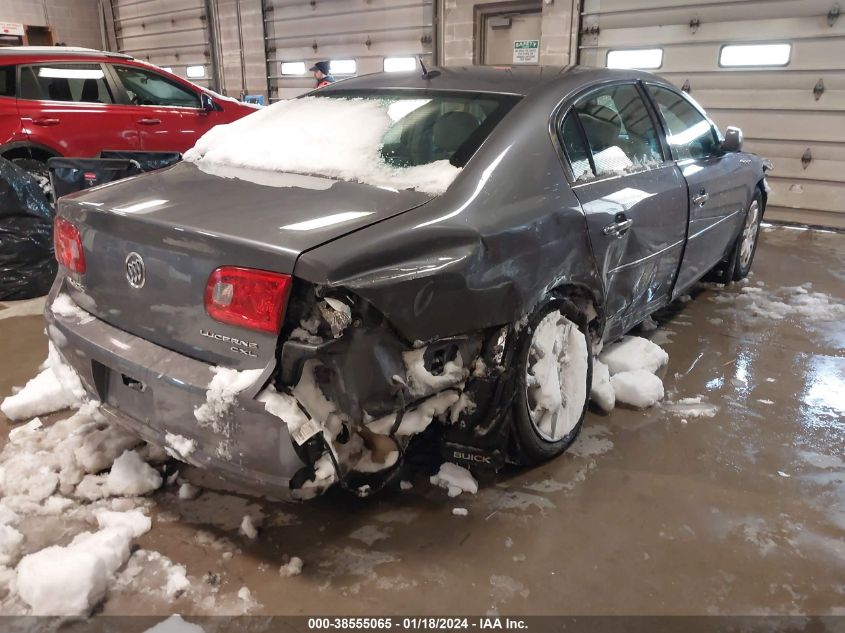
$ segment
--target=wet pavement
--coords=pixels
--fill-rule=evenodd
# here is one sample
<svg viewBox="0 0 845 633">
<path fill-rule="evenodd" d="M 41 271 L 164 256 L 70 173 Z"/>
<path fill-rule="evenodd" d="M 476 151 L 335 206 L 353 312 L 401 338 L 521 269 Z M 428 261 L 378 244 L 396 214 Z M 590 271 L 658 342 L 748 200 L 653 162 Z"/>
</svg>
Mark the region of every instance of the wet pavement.
<svg viewBox="0 0 845 633">
<path fill-rule="evenodd" d="M 664 379 L 667 396 L 661 405 L 643 412 L 618 408 L 608 415 L 590 412 L 580 439 L 567 454 L 538 468 L 485 478 L 478 494 L 449 498 L 419 475 L 412 489 L 361 500 L 339 491 L 303 505 L 272 503 L 236 494 L 206 490 L 195 500 L 179 500 L 173 487 L 157 492 L 152 502 L 153 530 L 136 541 L 142 548 L 158 552 L 185 566 L 193 586 L 171 603 L 155 593 L 155 573 L 129 586 L 112 588 L 102 612 L 112 614 L 221 613 L 312 614 L 845 614 L 845 320 L 824 320 L 824 303 L 801 303 L 799 296 L 817 291 L 845 301 L 845 234 L 772 228 L 765 230 L 749 283 L 724 289 L 703 285 L 656 317 L 660 328 L 642 334 L 663 346 L 671 357 Z M 4 318 L 0 309 L 0 394 L 34 376 L 47 351 L 38 316 Z M 256 541 L 240 536 L 236 529 L 245 513 L 262 523 Z M 279 567 L 292 555 L 305 561 L 301 576 L 281 577 Z M 239 588 L 248 587 L 252 599 L 237 598 Z M 456 507 L 467 508 L 468 517 L 451 514 Z M 9 427 L 0 415 L 2 437 Z"/>
</svg>

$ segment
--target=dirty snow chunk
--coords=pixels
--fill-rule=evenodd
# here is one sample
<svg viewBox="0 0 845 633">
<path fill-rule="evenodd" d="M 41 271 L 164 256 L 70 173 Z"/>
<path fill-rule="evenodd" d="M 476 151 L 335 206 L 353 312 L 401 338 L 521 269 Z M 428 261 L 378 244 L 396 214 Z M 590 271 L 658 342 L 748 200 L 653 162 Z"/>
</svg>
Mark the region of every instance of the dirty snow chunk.
<svg viewBox="0 0 845 633">
<path fill-rule="evenodd" d="M 240 371 L 216 366 L 209 369 L 214 375 L 208 386 L 206 394 L 206 403 L 194 410 L 195 418 L 202 424 L 213 424 L 219 421 L 235 403 L 238 393 L 253 385 L 259 378 L 263 370 L 259 369 Z"/>
<path fill-rule="evenodd" d="M 786 478 L 790 478 L 792 476 L 782 471 L 777 471 L 779 476 Z"/>
<path fill-rule="evenodd" d="M 19 556 L 24 537 L 18 530 L 9 525 L 4 524 L 0 526 L 0 567 L 13 565 Z"/>
<path fill-rule="evenodd" d="M 412 482 L 404 480 L 400 481 L 400 490 L 404 491 L 408 491 L 414 487 Z"/>
<path fill-rule="evenodd" d="M 8 525 L 16 522 L 19 518 L 18 514 L 11 509 L 4 503 L 0 501 L 0 525 Z"/>
<path fill-rule="evenodd" d="M 107 510 L 100 510 L 95 513 L 98 524 L 101 529 L 118 527 L 127 529 L 133 537 L 138 537 L 148 532 L 151 528 L 151 519 L 140 510 L 132 510 L 124 512 L 120 512 Z"/>
<path fill-rule="evenodd" d="M 620 341 L 605 347 L 599 356 L 599 360 L 607 366 L 611 376 L 621 372 L 642 369 L 654 373 L 660 368 L 668 363 L 668 355 L 661 347 L 642 337 L 624 336 Z"/>
<path fill-rule="evenodd" d="M 162 477 L 156 470 L 141 460 L 140 456 L 133 450 L 128 450 L 115 460 L 106 480 L 106 486 L 110 494 L 116 496 L 137 496 L 147 494 L 159 488 L 162 484 Z"/>
<path fill-rule="evenodd" d="M 257 536 L 257 530 L 253 522 L 251 517 L 245 514 L 239 527 L 239 533 L 243 535 L 252 540 L 254 540 Z"/>
<path fill-rule="evenodd" d="M 181 459 L 186 458 L 192 454 L 196 449 L 196 444 L 195 440 L 187 438 L 177 434 L 173 434 L 168 432 L 165 436 L 165 450 L 167 454 L 177 459 Z"/>
<path fill-rule="evenodd" d="M 77 319 L 79 325 L 84 324 L 94 320 L 93 316 L 78 306 L 67 293 L 59 293 L 56 297 L 50 307 L 51 312 L 58 316 Z"/>
<path fill-rule="evenodd" d="M 651 407 L 664 397 L 664 388 L 661 379 L 643 368 L 618 373 L 612 376 L 611 381 L 617 401 L 638 408 L 644 408 Z"/>
<path fill-rule="evenodd" d="M 201 489 L 191 484 L 186 482 L 181 484 L 178 493 L 179 498 L 184 500 L 188 500 L 196 498 L 200 493 Z"/>
<path fill-rule="evenodd" d="M 460 353 L 452 360 L 444 364 L 442 372 L 437 376 L 429 372 L 425 365 L 424 355 L 427 348 L 423 347 L 402 353 L 406 369 L 407 383 L 412 396 L 418 397 L 438 392 L 465 380 L 469 372 L 464 366 Z"/>
<path fill-rule="evenodd" d="M 77 535 L 68 546 L 51 546 L 24 557 L 17 566 L 17 587 L 20 597 L 31 607 L 33 615 L 86 615 L 104 596 L 111 578 L 129 557 L 132 534 L 128 527 L 108 527 L 96 533 L 87 532 Z"/>
<path fill-rule="evenodd" d="M 682 398 L 674 402 L 664 403 L 663 408 L 677 416 L 682 417 L 684 424 L 690 418 L 713 418 L 719 410 L 716 405 L 706 402 L 702 396 L 693 397 Z"/>
<path fill-rule="evenodd" d="M 466 508 L 460 507 L 456 507 L 452 509 L 452 514 L 456 516 L 466 516 L 468 515 L 468 511 Z"/>
<path fill-rule="evenodd" d="M 445 462 L 441 466 L 437 474 L 430 477 L 430 481 L 432 485 L 436 485 L 446 489 L 450 497 L 455 497 L 464 492 L 468 492 L 472 494 L 476 494 L 478 490 L 478 486 L 477 482 L 468 470 L 453 463 Z"/>
<path fill-rule="evenodd" d="M 12 444 L 16 444 L 22 441 L 24 437 L 42 428 L 42 421 L 37 417 L 25 424 L 15 428 L 11 429 L 8 436 L 9 440 Z"/>
<path fill-rule="evenodd" d="M 0 405 L 0 411 L 11 420 L 23 420 L 69 408 L 79 408 L 86 394 L 77 374 L 64 360 L 56 348 L 50 342 L 48 358 L 42 371 L 32 379 L 17 393 L 4 399 Z"/>
<path fill-rule="evenodd" d="M 396 435 L 408 436 L 417 434 L 425 430 L 435 417 L 443 416 L 450 408 L 460 400 L 460 396 L 455 390 L 447 390 L 425 400 L 416 407 L 405 412 Z M 396 418 L 395 414 L 390 414 L 372 422 L 367 425 L 370 430 L 376 433 L 388 434 Z"/>
<path fill-rule="evenodd" d="M 607 413 L 613 410 L 616 402 L 616 395 L 610 381 L 610 375 L 607 365 L 597 359 L 593 360 L 593 372 L 590 399 L 603 411 Z"/>
<path fill-rule="evenodd" d="M 167 579 L 165 587 L 165 595 L 170 599 L 174 598 L 184 591 L 190 586 L 190 582 L 187 577 L 185 566 L 171 564 L 167 569 Z"/>
<path fill-rule="evenodd" d="M 180 615 L 173 615 L 162 621 L 142 633 L 205 633 L 205 631 L 201 626 L 185 621 Z"/>
<path fill-rule="evenodd" d="M 240 588 L 237 594 L 238 598 L 245 602 L 249 603 L 253 602 L 252 595 L 248 587 L 244 586 Z"/>
<path fill-rule="evenodd" d="M 409 115 L 389 111 L 388 105 L 376 100 L 304 97 L 300 99 L 280 101 L 234 123 L 215 126 L 200 138 L 194 147 L 183 154 L 185 161 L 195 163 L 202 170 L 213 172 L 215 167 L 242 167 L 256 170 L 316 175 L 396 189 L 412 188 L 434 194 L 441 194 L 461 171 L 446 160 L 410 167 L 396 167 L 386 164 L 381 154 L 384 135 L 394 123 Z"/>
<path fill-rule="evenodd" d="M 280 575 L 284 577 L 293 577 L 301 574 L 303 566 L 303 561 L 298 557 L 294 556 L 285 564 L 281 565 L 279 571 Z"/>
</svg>

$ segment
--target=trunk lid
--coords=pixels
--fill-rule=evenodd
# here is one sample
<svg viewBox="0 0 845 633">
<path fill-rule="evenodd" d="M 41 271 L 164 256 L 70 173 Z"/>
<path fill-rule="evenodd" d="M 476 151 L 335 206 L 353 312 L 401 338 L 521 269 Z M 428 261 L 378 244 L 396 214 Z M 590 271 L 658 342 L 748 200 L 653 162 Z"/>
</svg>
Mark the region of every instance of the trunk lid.
<svg viewBox="0 0 845 633">
<path fill-rule="evenodd" d="M 252 171 L 234 168 L 205 173 L 192 164 L 181 163 L 173 167 L 100 187 L 61 199 L 60 212 L 80 229 L 87 271 L 76 283 L 68 284 L 68 292 L 81 307 L 114 326 L 199 360 L 240 369 L 264 367 L 273 359 L 277 336 L 223 323 L 213 320 L 204 310 L 203 295 L 209 275 L 219 266 L 240 266 L 291 274 L 299 254 L 356 230 L 425 203 L 432 195 L 409 190 L 399 191 L 318 177 Z M 127 280 L 126 262 L 132 252 L 143 260 L 144 284 L 138 289 Z"/>
</svg>

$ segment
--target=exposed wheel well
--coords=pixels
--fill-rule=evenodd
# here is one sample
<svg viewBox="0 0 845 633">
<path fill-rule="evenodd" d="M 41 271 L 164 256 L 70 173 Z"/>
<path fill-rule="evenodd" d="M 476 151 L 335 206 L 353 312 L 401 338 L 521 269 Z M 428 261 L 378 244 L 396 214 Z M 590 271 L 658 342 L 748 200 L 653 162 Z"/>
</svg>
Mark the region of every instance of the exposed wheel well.
<svg viewBox="0 0 845 633">
<path fill-rule="evenodd" d="M 594 293 L 585 286 L 573 284 L 563 284 L 555 288 L 554 292 L 573 303 L 578 310 L 586 317 L 591 343 L 594 349 L 601 343 L 604 326 L 604 316 L 602 307 Z"/>
<path fill-rule="evenodd" d="M 761 211 L 765 211 L 767 205 L 767 201 L 768 195 L 766 191 L 766 188 L 764 184 L 764 180 L 761 179 L 757 184 L 757 187 L 761 194 L 763 210 Z"/>
<path fill-rule="evenodd" d="M 28 158 L 44 162 L 58 154 L 47 149 L 33 145 L 21 145 L 9 149 L 3 152 L 2 157 L 8 160 L 23 158 Z"/>
</svg>

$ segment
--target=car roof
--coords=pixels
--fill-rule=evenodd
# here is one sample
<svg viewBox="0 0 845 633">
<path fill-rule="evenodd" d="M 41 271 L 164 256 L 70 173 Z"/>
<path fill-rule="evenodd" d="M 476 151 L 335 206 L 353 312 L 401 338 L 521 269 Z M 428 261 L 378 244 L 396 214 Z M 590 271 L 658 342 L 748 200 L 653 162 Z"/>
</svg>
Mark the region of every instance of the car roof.
<svg viewBox="0 0 845 633">
<path fill-rule="evenodd" d="M 536 89 L 558 84 L 562 88 L 580 84 L 587 84 L 603 80 L 638 79 L 660 80 L 654 75 L 640 71 L 599 68 L 584 66 L 521 66 L 509 67 L 472 66 L 460 67 L 436 68 L 437 74 L 430 72 L 429 77 L 424 77 L 421 71 L 385 73 L 375 73 L 341 80 L 320 89 L 321 93 L 332 91 L 392 89 L 421 89 L 527 95 Z"/>
<path fill-rule="evenodd" d="M 106 57 L 125 59 L 135 59 L 130 56 L 125 54 L 80 47 L 54 46 L 15 46 L 13 47 L 0 47 L 0 58 L 11 57 L 43 57 L 47 58 L 56 57 L 97 57 L 99 58 Z"/>
</svg>

